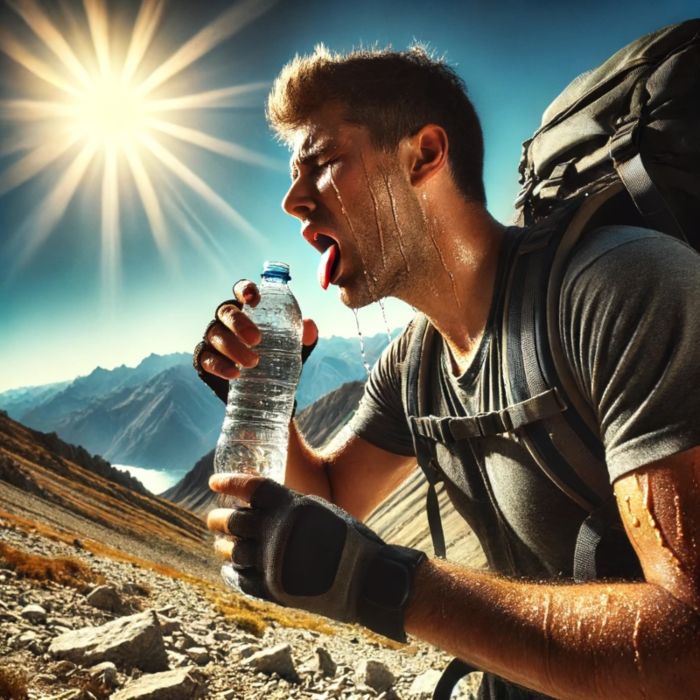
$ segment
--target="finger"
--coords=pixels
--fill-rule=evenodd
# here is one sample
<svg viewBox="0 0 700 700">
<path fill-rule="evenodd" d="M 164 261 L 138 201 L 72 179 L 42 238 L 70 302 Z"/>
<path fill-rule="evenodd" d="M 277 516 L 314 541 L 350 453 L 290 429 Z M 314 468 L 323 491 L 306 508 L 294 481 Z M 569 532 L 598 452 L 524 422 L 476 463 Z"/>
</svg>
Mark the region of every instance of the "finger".
<svg viewBox="0 0 700 700">
<path fill-rule="evenodd" d="M 316 323 L 310 319 L 303 319 L 303 324 L 302 345 L 307 346 L 314 345 L 318 341 L 319 333 Z"/>
<path fill-rule="evenodd" d="M 234 545 L 232 541 L 221 538 L 217 538 L 214 544 L 214 548 L 216 556 L 221 559 L 226 561 L 230 561 L 233 553 Z"/>
<path fill-rule="evenodd" d="M 245 508 L 236 508 L 230 514 L 226 523 L 228 533 L 238 538 L 249 539 L 258 539 L 263 524 L 261 515 L 253 510 Z"/>
<path fill-rule="evenodd" d="M 257 345 L 260 341 L 261 337 L 260 330 L 245 312 L 241 311 L 238 307 L 232 304 L 224 303 L 216 309 L 216 318 L 226 327 L 236 335 L 239 336 L 246 345 L 251 346 Z"/>
<path fill-rule="evenodd" d="M 249 503 L 254 492 L 260 485 L 268 480 L 260 475 L 241 472 L 213 474 L 209 480 L 209 488 L 216 492 L 234 496 L 241 500 Z"/>
<path fill-rule="evenodd" d="M 242 308 L 242 304 L 236 299 L 227 299 L 222 302 L 216 307 L 214 315 L 215 319 L 218 315 L 218 312 L 222 307 L 231 305 L 239 309 Z"/>
<path fill-rule="evenodd" d="M 214 321 L 207 329 L 205 337 L 205 341 L 215 350 L 225 357 L 237 364 L 243 367 L 254 367 L 258 364 L 259 358 L 258 354 L 248 348 L 246 344 L 220 321 Z"/>
<path fill-rule="evenodd" d="M 225 534 L 229 534 L 228 527 L 228 522 L 230 517 L 233 512 L 233 509 L 227 508 L 215 508 L 208 512 L 207 517 L 207 529 Z"/>
<path fill-rule="evenodd" d="M 198 355 L 198 363 L 202 370 L 210 374 L 226 379 L 234 379 L 240 376 L 240 370 L 238 366 L 228 358 L 226 358 L 209 346 L 205 345 Z"/>
<path fill-rule="evenodd" d="M 231 557 L 231 563 L 236 570 L 253 568 L 258 570 L 262 569 L 261 549 L 255 541 L 251 540 L 237 540 L 234 545 Z"/>
<path fill-rule="evenodd" d="M 241 279 L 233 285 L 233 295 L 240 303 L 249 305 L 254 308 L 260 302 L 260 294 L 257 285 L 252 281 L 245 279 Z"/>
</svg>

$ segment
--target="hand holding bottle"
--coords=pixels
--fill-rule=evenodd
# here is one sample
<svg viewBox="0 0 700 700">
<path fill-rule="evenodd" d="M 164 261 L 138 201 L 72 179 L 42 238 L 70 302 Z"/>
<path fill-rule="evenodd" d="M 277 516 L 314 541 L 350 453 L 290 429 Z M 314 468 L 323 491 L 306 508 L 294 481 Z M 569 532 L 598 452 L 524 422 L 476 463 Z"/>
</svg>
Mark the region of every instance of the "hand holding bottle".
<svg viewBox="0 0 700 700">
<path fill-rule="evenodd" d="M 242 279 L 235 283 L 233 287 L 234 298 L 222 302 L 216 309 L 213 320 L 208 324 L 203 335 L 203 340 L 196 346 L 193 357 L 193 364 L 200 377 L 224 403 L 228 400 L 229 380 L 239 378 L 242 368 L 255 367 L 260 359 L 255 348 L 261 341 L 261 331 L 244 309 L 244 305 L 254 310 L 260 301 L 260 290 L 252 280 Z M 318 328 L 312 319 L 303 319 L 303 325 L 301 354 L 303 363 L 315 346 L 318 339 Z"/>
</svg>

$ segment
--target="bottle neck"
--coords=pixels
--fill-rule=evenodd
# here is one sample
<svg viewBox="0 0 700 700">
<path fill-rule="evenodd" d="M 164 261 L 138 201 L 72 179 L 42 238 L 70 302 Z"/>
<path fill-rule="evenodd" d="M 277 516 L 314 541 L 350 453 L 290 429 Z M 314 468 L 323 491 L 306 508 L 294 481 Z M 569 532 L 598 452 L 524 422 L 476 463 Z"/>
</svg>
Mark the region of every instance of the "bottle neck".
<svg viewBox="0 0 700 700">
<path fill-rule="evenodd" d="M 266 286 L 287 287 L 287 280 L 277 276 L 262 276 L 262 284 Z"/>
</svg>

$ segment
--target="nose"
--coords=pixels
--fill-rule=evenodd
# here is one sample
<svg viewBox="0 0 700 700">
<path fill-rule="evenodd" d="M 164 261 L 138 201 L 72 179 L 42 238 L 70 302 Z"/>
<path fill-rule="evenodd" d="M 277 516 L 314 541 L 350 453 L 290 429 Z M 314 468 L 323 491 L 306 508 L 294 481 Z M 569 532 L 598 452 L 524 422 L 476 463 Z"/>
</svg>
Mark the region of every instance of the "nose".
<svg viewBox="0 0 700 700">
<path fill-rule="evenodd" d="M 303 221 L 309 218 L 310 214 L 315 210 L 316 204 L 309 186 L 304 181 L 303 177 L 300 175 L 294 179 L 282 201 L 282 208 L 290 215 Z"/>
</svg>

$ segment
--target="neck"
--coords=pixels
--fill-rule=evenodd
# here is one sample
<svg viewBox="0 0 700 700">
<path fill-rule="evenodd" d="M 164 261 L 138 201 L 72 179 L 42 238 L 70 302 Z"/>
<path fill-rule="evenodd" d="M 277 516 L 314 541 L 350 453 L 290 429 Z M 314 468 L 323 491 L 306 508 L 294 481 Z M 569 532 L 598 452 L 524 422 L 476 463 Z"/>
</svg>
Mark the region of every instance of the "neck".
<svg viewBox="0 0 700 700">
<path fill-rule="evenodd" d="M 422 263 L 403 299 L 424 313 L 443 337 L 451 351 L 454 371 L 459 374 L 468 367 L 478 348 L 487 323 L 492 301 L 500 251 L 505 227 L 490 216 L 483 206 L 462 200 L 455 205 L 436 207 L 437 216 L 432 214 L 429 204 L 425 204 L 425 216 L 427 241 L 423 245 Z"/>
</svg>

